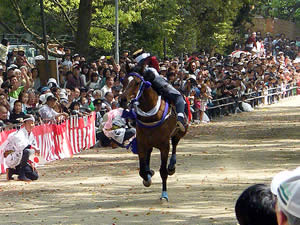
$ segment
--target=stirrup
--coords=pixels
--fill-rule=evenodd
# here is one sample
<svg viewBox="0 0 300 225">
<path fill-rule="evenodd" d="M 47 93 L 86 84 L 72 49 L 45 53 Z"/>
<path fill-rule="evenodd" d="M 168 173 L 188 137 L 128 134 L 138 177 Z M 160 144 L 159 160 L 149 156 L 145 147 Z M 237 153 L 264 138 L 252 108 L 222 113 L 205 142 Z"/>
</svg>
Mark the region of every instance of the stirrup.
<svg viewBox="0 0 300 225">
<path fill-rule="evenodd" d="M 176 125 L 179 129 L 180 131 L 185 132 L 186 129 L 185 128 L 183 124 L 179 121 L 177 121 Z"/>
</svg>

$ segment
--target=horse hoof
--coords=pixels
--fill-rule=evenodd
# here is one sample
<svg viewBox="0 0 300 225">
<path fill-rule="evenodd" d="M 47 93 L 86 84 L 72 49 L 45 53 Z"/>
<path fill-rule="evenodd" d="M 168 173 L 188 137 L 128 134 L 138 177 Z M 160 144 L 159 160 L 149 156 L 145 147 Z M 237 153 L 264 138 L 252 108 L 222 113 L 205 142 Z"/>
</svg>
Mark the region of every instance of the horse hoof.
<svg viewBox="0 0 300 225">
<path fill-rule="evenodd" d="M 173 169 L 171 169 L 168 167 L 167 169 L 168 175 L 172 176 L 175 172 L 176 170 L 175 166 Z"/>
<path fill-rule="evenodd" d="M 168 193 L 165 191 L 163 191 L 161 196 L 160 200 L 164 200 L 169 201 L 168 197 Z"/>
<path fill-rule="evenodd" d="M 143 183 L 145 187 L 150 187 L 152 183 L 151 176 L 152 175 L 148 174 L 148 180 L 147 181 L 143 180 Z"/>
</svg>

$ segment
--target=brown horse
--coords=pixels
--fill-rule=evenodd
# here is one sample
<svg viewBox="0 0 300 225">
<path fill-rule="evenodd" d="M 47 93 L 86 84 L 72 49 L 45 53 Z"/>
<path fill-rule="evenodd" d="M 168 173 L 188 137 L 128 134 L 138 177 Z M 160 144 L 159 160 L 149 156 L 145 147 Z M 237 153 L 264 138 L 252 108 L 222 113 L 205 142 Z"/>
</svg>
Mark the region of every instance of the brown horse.
<svg viewBox="0 0 300 225">
<path fill-rule="evenodd" d="M 131 110 L 133 107 L 136 114 L 136 133 L 138 154 L 139 158 L 140 170 L 139 174 L 143 179 L 143 184 L 148 188 L 151 184 L 151 177 L 155 174 L 150 168 L 150 159 L 153 147 L 160 149 L 161 160 L 160 173 L 162 181 L 162 192 L 161 199 L 164 199 L 168 201 L 167 186 L 167 181 L 168 175 L 172 175 L 175 173 L 176 155 L 176 148 L 180 139 L 187 133 L 179 130 L 176 126 L 177 119 L 176 118 L 176 114 L 173 107 L 168 107 L 168 103 L 157 94 L 155 90 L 150 87 L 147 87 L 147 83 L 138 74 L 134 74 L 134 79 L 129 82 L 121 97 L 121 106 L 126 107 L 131 101 Z M 172 154 L 169 165 L 167 165 L 170 147 L 170 138 L 172 143 Z M 136 101 L 133 103 L 133 99 Z"/>
</svg>

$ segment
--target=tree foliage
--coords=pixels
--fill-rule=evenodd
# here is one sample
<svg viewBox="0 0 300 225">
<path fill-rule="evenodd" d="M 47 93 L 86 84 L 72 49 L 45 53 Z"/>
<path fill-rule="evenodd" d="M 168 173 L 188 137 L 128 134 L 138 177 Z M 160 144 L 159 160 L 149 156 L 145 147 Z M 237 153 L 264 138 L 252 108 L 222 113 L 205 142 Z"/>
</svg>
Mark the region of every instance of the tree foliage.
<svg viewBox="0 0 300 225">
<path fill-rule="evenodd" d="M 232 45 L 243 33 L 243 28 L 246 22 L 250 22 L 253 15 L 257 12 L 268 16 L 272 16 L 299 22 L 300 15 L 299 8 L 300 0 L 200 0 L 128 0 L 119 2 L 120 44 L 121 49 L 135 50 L 142 47 L 162 58 L 164 51 L 164 40 L 166 44 L 167 56 L 173 56 L 185 52 L 190 52 L 204 50 L 212 52 L 226 53 Z M 86 46 L 96 53 L 111 54 L 114 48 L 115 16 L 115 0 L 91 0 L 92 4 L 90 26 Z M 37 43 L 41 43 L 40 37 L 42 32 L 40 20 L 40 10 L 39 1 L 33 0 L 1 0 L 0 15 L 0 22 L 18 33 L 30 32 Z M 80 0 L 44 0 L 47 26 L 47 32 L 53 42 L 62 35 L 68 35 L 78 42 L 75 38 L 80 30 L 78 25 L 80 21 L 79 12 Z"/>
<path fill-rule="evenodd" d="M 262 15 L 266 16 L 267 17 L 275 17 L 281 19 L 292 21 L 298 23 L 300 23 L 300 0 L 271 0 L 262 5 L 260 10 Z"/>
</svg>

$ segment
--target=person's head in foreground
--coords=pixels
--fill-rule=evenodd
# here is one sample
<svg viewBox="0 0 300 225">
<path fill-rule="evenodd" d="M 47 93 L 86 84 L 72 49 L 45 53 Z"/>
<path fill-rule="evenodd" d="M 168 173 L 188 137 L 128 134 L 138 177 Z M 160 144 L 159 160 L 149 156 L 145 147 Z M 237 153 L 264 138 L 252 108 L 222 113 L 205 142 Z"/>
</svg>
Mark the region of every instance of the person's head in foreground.
<svg viewBox="0 0 300 225">
<path fill-rule="evenodd" d="M 249 187 L 245 190 L 242 193 L 239 197 L 236 203 L 235 208 L 236 217 L 240 225 L 277 225 L 276 216 L 275 210 L 276 198 L 272 193 L 269 186 L 262 184 L 256 184 Z"/>
<path fill-rule="evenodd" d="M 300 225 L 300 167 L 292 171 L 283 171 L 277 174 L 273 179 L 271 185 L 271 189 L 273 193 L 277 196 L 276 213 L 278 225 Z"/>
</svg>

